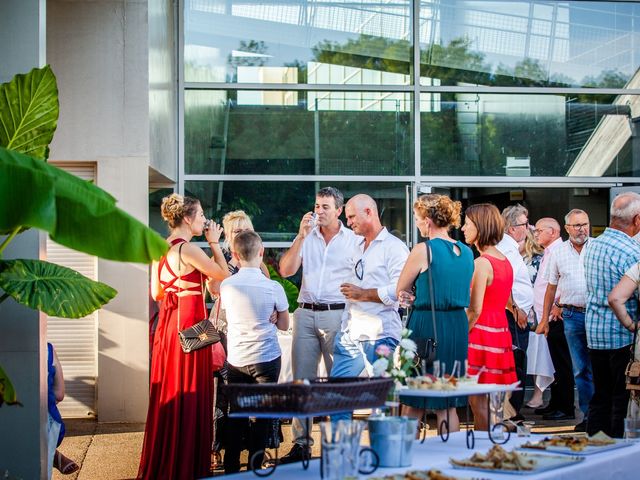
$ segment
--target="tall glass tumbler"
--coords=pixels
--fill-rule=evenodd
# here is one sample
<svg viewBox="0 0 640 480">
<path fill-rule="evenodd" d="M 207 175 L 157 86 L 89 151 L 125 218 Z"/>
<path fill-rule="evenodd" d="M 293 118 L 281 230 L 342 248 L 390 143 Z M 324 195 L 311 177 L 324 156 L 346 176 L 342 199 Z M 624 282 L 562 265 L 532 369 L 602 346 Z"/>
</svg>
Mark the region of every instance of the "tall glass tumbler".
<svg viewBox="0 0 640 480">
<path fill-rule="evenodd" d="M 343 480 L 344 463 L 345 437 L 343 421 L 335 422 L 326 421 L 319 424 L 321 433 L 321 451 L 322 473 L 321 478 L 331 480 Z"/>
</svg>

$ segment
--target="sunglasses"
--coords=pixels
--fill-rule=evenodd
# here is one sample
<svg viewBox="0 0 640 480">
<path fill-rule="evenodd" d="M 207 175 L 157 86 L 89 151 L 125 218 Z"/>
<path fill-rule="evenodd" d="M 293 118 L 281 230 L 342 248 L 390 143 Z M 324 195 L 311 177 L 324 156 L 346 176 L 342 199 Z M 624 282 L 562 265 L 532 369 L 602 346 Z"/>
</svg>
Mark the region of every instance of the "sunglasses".
<svg viewBox="0 0 640 480">
<path fill-rule="evenodd" d="M 363 259 L 359 259 L 354 268 L 356 277 L 360 280 L 364 279 L 363 278 L 364 272 L 364 266 Z"/>
</svg>

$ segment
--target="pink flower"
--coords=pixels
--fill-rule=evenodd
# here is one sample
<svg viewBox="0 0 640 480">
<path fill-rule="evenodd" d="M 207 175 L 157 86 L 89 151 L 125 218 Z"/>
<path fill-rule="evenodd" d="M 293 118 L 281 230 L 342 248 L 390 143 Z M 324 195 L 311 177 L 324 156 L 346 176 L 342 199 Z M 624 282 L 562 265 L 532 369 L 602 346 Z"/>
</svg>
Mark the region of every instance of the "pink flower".
<svg viewBox="0 0 640 480">
<path fill-rule="evenodd" d="M 375 351 L 376 354 L 381 357 L 388 357 L 392 352 L 389 346 L 383 344 L 378 346 Z"/>
</svg>

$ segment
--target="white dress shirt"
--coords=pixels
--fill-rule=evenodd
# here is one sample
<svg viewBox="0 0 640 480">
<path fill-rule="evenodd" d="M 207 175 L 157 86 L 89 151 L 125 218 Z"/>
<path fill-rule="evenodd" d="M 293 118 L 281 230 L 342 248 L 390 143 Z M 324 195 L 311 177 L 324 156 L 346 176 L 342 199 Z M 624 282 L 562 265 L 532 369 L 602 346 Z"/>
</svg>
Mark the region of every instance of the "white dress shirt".
<svg viewBox="0 0 640 480">
<path fill-rule="evenodd" d="M 364 289 L 375 288 L 382 303 L 349 301 L 343 315 L 342 329 L 349 332 L 350 337 L 354 340 L 367 341 L 391 337 L 400 341 L 402 328 L 400 317 L 398 313 L 398 304 L 396 294 L 397 281 L 409 255 L 408 247 L 399 239 L 383 229 L 364 251 L 365 239 L 359 236 L 358 253 L 351 261 L 353 267 L 349 282 Z M 356 274 L 356 265 L 361 262 L 358 272 L 362 272 L 362 280 Z"/>
<path fill-rule="evenodd" d="M 527 313 L 530 311 L 533 305 L 533 287 L 530 280 L 527 267 L 519 252 L 518 244 L 510 235 L 505 234 L 500 242 L 495 246 L 508 260 L 512 267 L 514 279 L 512 289 L 513 299 L 517 307 Z"/>
<path fill-rule="evenodd" d="M 560 247 L 554 251 L 549 261 L 548 267 L 545 273 L 550 284 L 557 285 L 560 292 L 559 303 L 565 305 L 571 305 L 579 307 L 585 307 L 586 303 L 586 282 L 584 268 L 584 254 L 587 244 L 592 239 L 588 238 L 580 253 L 577 252 L 572 243 L 568 240 L 562 243 Z"/>
<path fill-rule="evenodd" d="M 275 308 L 279 313 L 288 309 L 289 305 L 283 287 L 278 283 L 265 277 L 260 268 L 242 267 L 237 274 L 227 278 L 221 283 L 220 290 L 221 308 L 226 310 L 226 315 L 228 324 L 227 343 L 227 360 L 232 366 L 241 367 L 271 361 L 279 357 L 281 353 L 277 337 L 277 328 L 269 319 Z"/>
<path fill-rule="evenodd" d="M 562 246 L 563 243 L 562 238 L 559 237 L 544 249 L 544 253 L 540 263 L 537 276 L 533 286 L 534 292 L 534 309 L 538 320 L 541 321 L 543 312 L 544 298 L 548 282 L 548 275 L 544 275 L 546 274 L 550 259 L 553 251 Z"/>
<path fill-rule="evenodd" d="M 345 299 L 339 288 L 341 284 L 350 281 L 354 269 L 353 259 L 357 254 L 359 240 L 363 239 L 341 224 L 340 230 L 327 244 L 317 226 L 305 237 L 300 253 L 302 260 L 302 282 L 298 298 L 298 302 L 315 303 L 344 303 Z"/>
</svg>

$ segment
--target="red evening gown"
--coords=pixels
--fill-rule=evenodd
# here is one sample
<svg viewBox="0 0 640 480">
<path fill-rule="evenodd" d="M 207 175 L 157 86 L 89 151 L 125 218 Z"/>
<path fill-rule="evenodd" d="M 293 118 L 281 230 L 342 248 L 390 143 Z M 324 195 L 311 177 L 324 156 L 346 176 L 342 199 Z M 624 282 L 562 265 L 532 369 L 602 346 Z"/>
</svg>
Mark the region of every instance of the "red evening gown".
<svg viewBox="0 0 640 480">
<path fill-rule="evenodd" d="M 150 398 L 144 440 L 138 478 L 149 479 L 174 479 L 187 480 L 209 476 L 211 457 L 213 396 L 212 353 L 210 346 L 186 354 L 182 351 L 178 338 L 178 302 L 176 282 L 179 277 L 172 271 L 164 256 L 159 263 L 158 276 L 167 270 L 174 278 L 168 282 L 161 281 L 165 294 L 160 309 L 158 323 L 153 342 L 150 381 Z M 184 288 L 199 294 L 180 296 L 180 326 L 182 330 L 205 318 L 206 312 L 202 296 L 203 274 L 195 270 L 181 277 L 183 281 L 198 283 L 198 287 Z M 172 247 L 185 241 L 177 238 L 172 243 Z"/>
<path fill-rule="evenodd" d="M 508 326 L 505 309 L 510 296 L 513 282 L 513 273 L 511 265 L 506 258 L 502 260 L 489 255 L 481 255 L 491 263 L 493 270 L 493 280 L 490 286 L 486 286 L 481 313 L 475 325 L 469 333 L 469 346 L 468 350 L 469 374 L 475 375 L 484 365 L 485 369 L 479 378 L 479 383 L 510 384 L 517 382 L 514 357 L 512 347 L 512 338 Z"/>
</svg>

